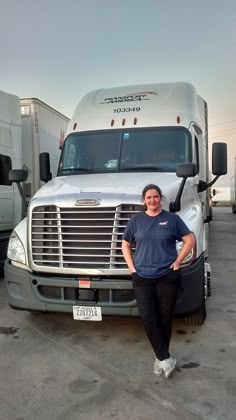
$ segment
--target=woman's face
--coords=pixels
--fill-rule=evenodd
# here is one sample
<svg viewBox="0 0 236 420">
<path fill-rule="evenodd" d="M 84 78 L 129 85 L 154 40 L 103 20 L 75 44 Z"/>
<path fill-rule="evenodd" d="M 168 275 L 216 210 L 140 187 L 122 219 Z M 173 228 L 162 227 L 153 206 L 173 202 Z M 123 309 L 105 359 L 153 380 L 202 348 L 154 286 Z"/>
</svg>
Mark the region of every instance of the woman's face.
<svg viewBox="0 0 236 420">
<path fill-rule="evenodd" d="M 160 195 L 157 190 L 153 189 L 149 189 L 145 194 L 144 199 L 144 203 L 146 204 L 147 210 L 154 211 L 156 211 L 160 209 L 161 202 L 161 198 Z"/>
</svg>

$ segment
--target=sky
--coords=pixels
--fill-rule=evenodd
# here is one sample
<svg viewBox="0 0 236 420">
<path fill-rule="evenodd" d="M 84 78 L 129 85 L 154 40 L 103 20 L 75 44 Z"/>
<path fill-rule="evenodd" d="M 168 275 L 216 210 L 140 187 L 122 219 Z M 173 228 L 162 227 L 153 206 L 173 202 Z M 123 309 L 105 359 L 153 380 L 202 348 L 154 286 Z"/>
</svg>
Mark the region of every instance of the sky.
<svg viewBox="0 0 236 420">
<path fill-rule="evenodd" d="M 208 102 L 209 120 L 209 142 L 227 141 L 230 172 L 232 172 L 233 156 L 236 156 L 236 0 L 39 0 L 0 0 L 1 7 L 0 42 L 0 90 L 24 97 L 37 97 L 70 118 L 78 102 L 85 94 L 93 89 L 134 84 L 186 81 L 192 83 L 198 92 Z M 221 184 L 228 183 L 231 173 L 221 179 Z"/>
</svg>

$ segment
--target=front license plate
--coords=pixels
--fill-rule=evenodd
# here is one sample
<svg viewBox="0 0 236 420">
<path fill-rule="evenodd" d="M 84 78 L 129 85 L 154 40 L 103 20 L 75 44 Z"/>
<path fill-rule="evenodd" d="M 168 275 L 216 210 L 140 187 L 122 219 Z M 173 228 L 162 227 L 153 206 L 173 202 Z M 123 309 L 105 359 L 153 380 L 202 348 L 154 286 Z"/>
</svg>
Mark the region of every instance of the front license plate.
<svg viewBox="0 0 236 420">
<path fill-rule="evenodd" d="M 73 306 L 73 316 L 74 320 L 94 321 L 100 321 L 102 320 L 102 316 L 101 307 L 80 306 L 79 306 Z"/>
</svg>

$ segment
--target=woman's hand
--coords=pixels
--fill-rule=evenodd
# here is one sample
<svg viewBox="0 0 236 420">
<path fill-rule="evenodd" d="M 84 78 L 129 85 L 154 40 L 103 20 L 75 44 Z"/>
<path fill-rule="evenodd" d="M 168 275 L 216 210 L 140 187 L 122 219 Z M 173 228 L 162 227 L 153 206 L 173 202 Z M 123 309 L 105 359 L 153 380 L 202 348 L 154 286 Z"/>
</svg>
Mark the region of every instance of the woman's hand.
<svg viewBox="0 0 236 420">
<path fill-rule="evenodd" d="M 174 270 L 178 270 L 180 269 L 180 265 L 181 263 L 188 254 L 193 247 L 194 249 L 195 241 L 194 237 L 192 233 L 182 236 L 183 246 L 176 259 L 171 265 L 170 268 Z"/>
<path fill-rule="evenodd" d="M 174 270 L 175 271 L 180 269 L 180 263 L 178 261 L 174 261 L 171 265 L 170 268 Z"/>
<path fill-rule="evenodd" d="M 124 240 L 122 242 L 122 252 L 125 260 L 131 273 L 134 274 L 132 273 L 136 272 L 133 261 L 131 250 L 131 244 L 128 242 Z"/>
</svg>

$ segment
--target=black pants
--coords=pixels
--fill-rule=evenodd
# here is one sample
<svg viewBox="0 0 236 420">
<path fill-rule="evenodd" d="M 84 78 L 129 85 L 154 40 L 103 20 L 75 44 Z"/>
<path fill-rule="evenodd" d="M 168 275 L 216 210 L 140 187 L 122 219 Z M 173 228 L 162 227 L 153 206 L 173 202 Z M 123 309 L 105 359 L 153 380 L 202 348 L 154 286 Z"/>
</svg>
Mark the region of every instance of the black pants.
<svg viewBox="0 0 236 420">
<path fill-rule="evenodd" d="M 133 277 L 134 289 L 139 310 L 140 316 L 144 323 L 144 327 L 148 338 L 158 359 L 163 360 L 170 357 L 169 350 L 172 328 L 172 317 L 176 302 L 177 295 L 180 283 L 180 271 L 175 271 L 171 270 L 168 274 L 160 278 L 154 279 L 141 278 L 134 272 Z"/>
</svg>

